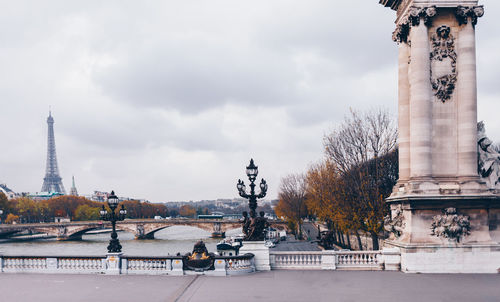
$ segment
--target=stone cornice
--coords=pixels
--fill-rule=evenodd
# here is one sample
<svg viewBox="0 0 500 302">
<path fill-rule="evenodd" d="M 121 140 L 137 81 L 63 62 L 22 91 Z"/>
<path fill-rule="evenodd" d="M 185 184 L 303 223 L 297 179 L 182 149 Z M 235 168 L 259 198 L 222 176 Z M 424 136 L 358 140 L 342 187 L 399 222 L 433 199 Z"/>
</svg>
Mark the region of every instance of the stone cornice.
<svg viewBox="0 0 500 302">
<path fill-rule="evenodd" d="M 385 6 L 385 7 L 389 7 L 394 10 L 397 10 L 399 6 L 403 0 L 379 0 L 379 3 Z"/>
<path fill-rule="evenodd" d="M 396 24 L 402 24 L 408 16 L 409 11 L 411 7 L 431 7 L 433 6 L 437 8 L 455 8 L 459 6 L 469 7 L 473 7 L 478 6 L 478 0 L 379 0 L 379 3 L 387 7 L 389 7 L 397 12 Z"/>
</svg>

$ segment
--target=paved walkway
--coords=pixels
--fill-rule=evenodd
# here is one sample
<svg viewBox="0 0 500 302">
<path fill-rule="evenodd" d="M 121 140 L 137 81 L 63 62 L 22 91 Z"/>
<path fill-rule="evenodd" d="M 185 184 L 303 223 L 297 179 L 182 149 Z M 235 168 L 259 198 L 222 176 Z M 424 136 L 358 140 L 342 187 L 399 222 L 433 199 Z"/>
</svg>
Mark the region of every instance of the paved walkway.
<svg viewBox="0 0 500 302">
<path fill-rule="evenodd" d="M 136 301 L 142 302 L 179 301 L 203 302 L 212 301 L 287 301 L 365 301 L 369 302 L 384 301 L 500 301 L 500 275 L 487 275 L 405 274 L 397 272 L 314 271 L 313 271 L 272 271 L 243 276 L 221 277 L 191 276 L 125 276 L 85 275 L 0 274 L 0 301 L 75 302 L 103 301 L 110 302 L 119 302 Z"/>
</svg>

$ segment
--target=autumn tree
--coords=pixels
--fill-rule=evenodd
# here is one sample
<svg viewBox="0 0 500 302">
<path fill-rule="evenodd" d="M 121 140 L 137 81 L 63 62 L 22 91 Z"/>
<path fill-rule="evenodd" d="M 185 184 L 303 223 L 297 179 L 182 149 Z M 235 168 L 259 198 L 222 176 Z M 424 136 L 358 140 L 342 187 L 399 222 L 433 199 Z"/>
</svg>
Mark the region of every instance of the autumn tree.
<svg viewBox="0 0 500 302">
<path fill-rule="evenodd" d="M 395 123 L 387 111 L 379 109 L 361 113 L 351 109 L 350 115 L 346 117 L 340 127 L 328 135 L 324 139 L 325 152 L 328 159 L 334 163 L 344 183 L 346 200 L 357 205 L 358 213 L 352 213 L 358 224 L 366 231 L 371 234 L 374 249 L 378 249 L 378 235 L 383 229 L 383 216 L 387 208 L 384 201 L 390 192 L 386 190 L 387 186 L 392 188 L 393 183 L 384 183 L 385 178 L 383 173 L 395 165 L 388 162 L 395 157 L 387 156 L 396 149 L 397 135 L 397 129 Z"/>
<path fill-rule="evenodd" d="M 302 174 L 291 174 L 282 178 L 280 184 L 278 196 L 279 197 L 279 201 L 275 209 L 276 214 L 283 217 L 297 225 L 299 238 L 302 238 L 302 224 L 303 220 L 308 214 L 306 203 L 306 177 Z"/>
<path fill-rule="evenodd" d="M 6 218 L 5 223 L 9 224 L 16 223 L 19 221 L 19 216 L 11 213 L 9 213 Z"/>
<path fill-rule="evenodd" d="M 190 217 L 194 218 L 194 217 L 196 214 L 196 210 L 193 206 L 189 205 L 183 205 L 179 208 L 179 212 L 180 216 L 186 217 Z"/>
<path fill-rule="evenodd" d="M 355 233 L 359 246 L 362 247 L 359 231 L 365 231 L 371 235 L 374 249 L 378 249 L 378 237 L 383 228 L 383 217 L 388 209 L 384 201 L 389 195 L 398 177 L 396 141 L 397 133 L 395 124 L 386 111 L 382 110 L 375 110 L 363 113 L 352 110 L 339 127 L 324 137 L 324 143 L 326 159 L 321 163 L 310 168 L 307 174 L 308 192 L 308 208 L 327 223 L 341 244 L 349 247 L 351 244 L 348 235 L 345 243 L 343 234 Z"/>
<path fill-rule="evenodd" d="M 9 204 L 7 196 L 2 192 L 0 192 L 0 210 L 4 211 L 2 212 L 4 213 L 0 215 L 0 222 L 5 214 L 6 215 L 7 215 L 8 207 L 9 209 Z"/>
<path fill-rule="evenodd" d="M 163 204 L 159 204 L 147 202 L 143 202 L 136 200 L 127 200 L 122 202 L 122 203 L 127 210 L 127 217 L 132 218 L 154 218 L 154 216 L 160 216 L 164 217 L 168 216 L 168 211 L 167 207 Z"/>
<path fill-rule="evenodd" d="M 341 178 L 335 166 L 331 161 L 326 160 L 311 166 L 307 174 L 307 204 L 309 211 L 313 213 L 321 220 L 326 222 L 329 230 L 332 232 L 332 236 L 338 244 L 351 248 L 349 236 L 345 242 L 343 234 L 348 234 L 352 230 L 358 230 L 360 226 L 356 215 L 357 211 L 356 205 L 347 200 L 347 189 L 343 178 Z M 360 243 L 360 238 L 357 239 Z"/>
</svg>

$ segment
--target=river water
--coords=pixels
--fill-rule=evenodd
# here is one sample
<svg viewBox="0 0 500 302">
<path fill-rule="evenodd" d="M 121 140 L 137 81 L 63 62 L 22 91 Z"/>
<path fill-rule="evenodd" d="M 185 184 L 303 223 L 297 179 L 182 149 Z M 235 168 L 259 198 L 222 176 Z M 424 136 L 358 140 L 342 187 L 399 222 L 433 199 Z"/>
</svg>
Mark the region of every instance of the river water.
<svg viewBox="0 0 500 302">
<path fill-rule="evenodd" d="M 155 256 L 174 255 L 178 253 L 184 254 L 192 251 L 194 243 L 201 239 L 204 241 L 209 252 L 216 252 L 216 245 L 220 239 L 214 239 L 210 238 L 211 233 L 197 228 L 185 226 L 174 226 L 159 231 L 155 233 L 155 239 L 151 240 L 135 240 L 133 234 L 126 232 L 118 232 L 123 254 L 131 256 Z M 106 254 L 110 237 L 110 233 L 103 233 L 99 234 L 84 234 L 81 241 L 58 241 L 54 239 L 30 241 L 18 242 L 4 242 L 0 243 L 0 254 L 7 255 L 26 255 L 31 256 L 35 255 L 46 256 L 86 256 L 91 255 L 100 256 Z M 241 228 L 227 231 L 225 236 L 231 236 L 241 233 Z"/>
</svg>

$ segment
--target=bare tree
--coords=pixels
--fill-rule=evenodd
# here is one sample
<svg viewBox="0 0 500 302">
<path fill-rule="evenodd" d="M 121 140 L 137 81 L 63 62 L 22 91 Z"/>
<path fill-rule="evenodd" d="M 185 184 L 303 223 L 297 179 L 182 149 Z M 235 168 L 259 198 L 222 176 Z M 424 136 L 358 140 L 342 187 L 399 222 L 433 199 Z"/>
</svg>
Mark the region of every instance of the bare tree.
<svg viewBox="0 0 500 302">
<path fill-rule="evenodd" d="M 352 204 L 349 208 L 356 210 L 351 214 L 358 220 L 350 225 L 360 227 L 371 234 L 374 249 L 378 249 L 378 234 L 383 228 L 383 216 L 386 209 L 384 200 L 390 193 L 390 189 L 394 184 L 394 177 L 387 177 L 387 173 L 397 176 L 397 171 L 393 171 L 395 166 L 397 170 L 397 152 L 391 152 L 396 149 L 397 141 L 397 129 L 395 123 L 387 111 L 380 109 L 362 113 L 352 110 L 339 127 L 330 134 L 325 136 L 324 140 L 325 152 L 328 159 L 335 164 L 344 187 L 342 193 L 345 197 L 346 201 Z M 356 234 L 359 238 L 358 230 L 353 230 Z M 391 163 L 396 159 L 396 164 Z"/>
<path fill-rule="evenodd" d="M 349 116 L 346 116 L 342 124 L 330 134 L 324 137 L 324 144 L 327 157 L 334 162 L 341 173 L 346 173 L 354 167 L 361 165 L 371 159 L 388 153 L 396 147 L 397 139 L 397 128 L 395 123 L 388 112 L 382 109 L 373 110 L 366 113 L 361 113 L 352 109 Z"/>
<path fill-rule="evenodd" d="M 275 209 L 276 215 L 286 217 L 286 219 L 293 222 L 298 226 L 299 238 L 302 238 L 302 224 L 303 218 L 307 217 L 308 213 L 306 203 L 306 178 L 304 174 L 291 174 L 282 178 L 279 189 L 279 201 Z"/>
</svg>

